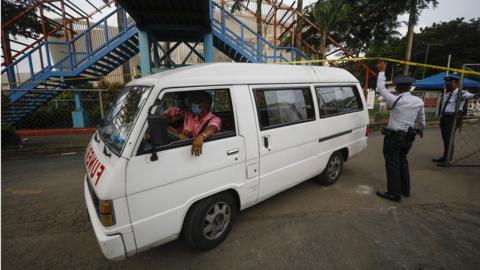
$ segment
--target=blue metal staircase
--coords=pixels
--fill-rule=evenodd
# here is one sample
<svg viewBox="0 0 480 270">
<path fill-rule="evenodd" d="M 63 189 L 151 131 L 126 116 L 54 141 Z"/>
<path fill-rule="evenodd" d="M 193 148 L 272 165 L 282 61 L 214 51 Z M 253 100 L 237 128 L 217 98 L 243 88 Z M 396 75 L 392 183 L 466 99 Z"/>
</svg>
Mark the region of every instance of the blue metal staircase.
<svg viewBox="0 0 480 270">
<path fill-rule="evenodd" d="M 137 54 L 139 50 L 138 48 L 137 29 L 134 22 L 125 21 L 125 29 L 115 34 L 109 29 L 107 21 L 115 19 L 114 15 L 118 12 L 126 12 L 121 8 L 111 12 L 99 21 L 92 25 L 69 42 L 61 42 L 43 41 L 2 70 L 2 74 L 7 72 L 10 86 L 9 98 L 11 103 L 8 111 L 2 114 L 2 122 L 17 123 L 17 124 L 60 93 L 59 89 L 67 88 L 69 80 L 76 79 L 96 80 L 108 74 Z M 55 46 L 65 48 L 67 55 L 55 63 L 53 63 L 49 47 Z M 14 75 L 15 69 L 27 65 L 29 69 L 29 78 L 23 82 L 18 82 Z M 38 69 L 35 64 L 40 51 L 46 56 L 46 67 Z M 91 40 L 94 33 L 98 38 L 98 30 L 103 30 L 102 39 L 93 46 Z"/>
<path fill-rule="evenodd" d="M 19 123 L 39 108 L 47 103 L 62 91 L 58 91 L 67 87 L 66 81 L 73 79 L 90 79 L 95 80 L 108 74 L 134 56 L 139 52 L 138 39 L 138 30 L 133 20 L 124 22 L 125 29 L 113 35 L 110 33 L 107 21 L 113 17 L 117 12 L 126 12 L 121 8 L 112 12 L 68 42 L 64 43 L 45 41 L 41 43 L 3 69 L 2 74 L 7 72 L 10 86 L 9 98 L 11 103 L 8 112 L 2 114 L 2 122 Z M 279 63 L 286 63 L 299 58 L 304 61 L 309 58 L 294 47 L 276 47 L 267 41 L 219 5 L 212 1 L 209 13 L 210 21 L 213 37 L 213 42 L 215 47 L 236 62 Z M 49 50 L 54 44 L 66 47 L 67 55 L 54 64 Z M 29 66 L 29 79 L 24 82 L 17 82 L 14 71 L 18 66 Z M 47 65 L 43 69 L 35 70 L 34 59 L 40 50 L 46 55 Z M 102 40 L 99 45 L 92 47 L 91 38 L 94 31 L 98 33 L 99 29 L 103 31 Z"/>
<path fill-rule="evenodd" d="M 214 46 L 232 59 L 237 62 L 272 63 L 286 63 L 295 61 L 296 59 L 303 60 L 307 60 L 310 58 L 294 47 L 281 47 L 275 46 L 269 42 L 230 13 L 217 3 L 212 2 L 212 11 L 211 18 L 212 31 L 214 38 Z"/>
</svg>

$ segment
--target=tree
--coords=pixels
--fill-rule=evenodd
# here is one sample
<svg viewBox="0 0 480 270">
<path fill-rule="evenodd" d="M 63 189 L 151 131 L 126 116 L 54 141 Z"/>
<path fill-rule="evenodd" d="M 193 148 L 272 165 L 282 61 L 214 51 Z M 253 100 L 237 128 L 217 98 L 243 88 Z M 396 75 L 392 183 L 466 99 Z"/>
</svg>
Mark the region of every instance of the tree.
<svg viewBox="0 0 480 270">
<path fill-rule="evenodd" d="M 35 14 L 35 9 L 33 9 L 22 16 L 11 25 L 8 29 L 8 33 L 15 37 L 16 36 L 21 36 L 29 38 L 38 38 L 42 32 L 41 23 L 40 17 Z M 35 0 L 2 0 L 1 5 L 2 10 L 1 13 L 1 21 L 2 25 L 10 20 L 14 17 L 21 12 L 25 10 L 32 5 L 35 4 Z"/>
<path fill-rule="evenodd" d="M 409 16 L 408 26 L 407 39 L 407 47 L 405 51 L 405 61 L 411 61 L 411 52 L 413 43 L 414 27 L 418 21 L 418 17 L 423 9 L 427 8 L 429 4 L 432 4 L 434 8 L 438 5 L 438 0 L 408 0 Z M 404 75 L 408 75 L 409 67 L 408 65 L 404 65 L 404 72 L 403 70 Z"/>
<path fill-rule="evenodd" d="M 332 30 L 336 29 L 336 25 L 341 22 L 347 20 L 352 13 L 349 5 L 345 1 L 341 0 L 319 0 L 314 6 L 311 12 L 315 22 L 320 29 L 321 40 L 319 49 L 321 59 L 325 58 L 325 54 L 327 46 L 327 37 L 331 34 Z"/>
<path fill-rule="evenodd" d="M 477 41 L 480 40 L 480 18 L 464 21 L 464 18 L 458 18 L 448 22 L 435 23 L 431 26 L 420 29 L 420 32 L 414 34 L 414 39 L 418 41 L 413 44 L 411 57 L 413 62 L 423 62 L 425 58 L 426 48 L 428 43 L 433 43 L 442 44 L 445 46 L 439 46 L 431 47 L 428 59 L 428 64 L 442 66 L 446 66 L 449 53 L 452 55 L 451 67 L 459 68 L 466 63 L 480 63 L 480 43 Z M 401 59 L 403 55 L 407 37 L 391 37 L 384 42 L 371 47 L 366 53 L 366 57 L 374 57 L 379 56 L 397 59 Z M 401 66 L 397 65 L 391 65 L 387 72 L 387 77 L 391 76 L 391 73 L 398 74 L 402 72 Z M 423 68 L 411 67 L 411 76 L 417 78 L 421 78 Z M 426 71 L 427 76 L 434 75 L 440 71 L 431 69 Z M 480 78 L 473 78 L 478 80 Z"/>
<path fill-rule="evenodd" d="M 321 20 L 319 14 L 314 15 L 315 5 L 323 5 L 327 2 L 336 2 L 330 4 L 338 7 L 324 15 L 328 17 L 332 16 L 337 17 L 326 33 L 344 46 L 346 46 L 351 54 L 356 55 L 363 52 L 369 47 L 385 40 L 390 36 L 398 34 L 396 28 L 398 27 L 397 16 L 405 12 L 406 8 L 405 1 L 373 0 L 364 0 L 360 1 L 354 0 L 343 0 L 339 1 L 329 0 L 323 0 L 304 8 L 304 14 L 309 20 L 314 21 L 318 24 L 316 17 Z M 307 27 L 302 34 L 302 39 L 317 48 L 321 47 L 322 39 L 322 35 L 313 27 Z M 329 43 L 327 39 L 325 46 L 325 51 L 328 51 Z M 341 11 L 341 16 L 333 15 Z M 341 51 L 338 56 L 345 56 Z M 337 8 L 342 6 L 342 10 Z"/>
</svg>

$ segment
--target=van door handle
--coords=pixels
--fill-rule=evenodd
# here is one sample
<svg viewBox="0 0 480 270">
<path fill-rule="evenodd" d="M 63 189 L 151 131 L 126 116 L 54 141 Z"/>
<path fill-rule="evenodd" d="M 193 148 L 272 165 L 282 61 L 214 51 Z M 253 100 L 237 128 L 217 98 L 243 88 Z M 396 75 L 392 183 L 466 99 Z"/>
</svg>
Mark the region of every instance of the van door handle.
<svg viewBox="0 0 480 270">
<path fill-rule="evenodd" d="M 265 135 L 267 136 L 263 136 L 264 143 L 264 147 L 268 149 L 269 152 L 271 149 L 269 140 L 270 136 L 271 135 Z"/>
<path fill-rule="evenodd" d="M 239 153 L 239 149 L 237 148 L 227 151 L 227 155 L 230 156 L 231 155 L 238 154 Z"/>
</svg>

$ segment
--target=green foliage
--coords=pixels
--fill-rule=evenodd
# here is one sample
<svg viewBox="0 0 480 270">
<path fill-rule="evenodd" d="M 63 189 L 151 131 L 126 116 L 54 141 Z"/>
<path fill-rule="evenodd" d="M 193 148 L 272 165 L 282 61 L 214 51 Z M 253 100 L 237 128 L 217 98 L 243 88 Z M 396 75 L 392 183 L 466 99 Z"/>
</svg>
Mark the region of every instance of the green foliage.
<svg viewBox="0 0 480 270">
<path fill-rule="evenodd" d="M 21 143 L 21 137 L 16 134 L 16 130 L 14 126 L 7 124 L 2 123 L 1 126 L 1 143 L 2 147 L 6 147 L 13 146 L 17 145 Z"/>
<path fill-rule="evenodd" d="M 349 51 L 355 55 L 363 51 L 368 47 L 393 35 L 397 34 L 396 29 L 398 25 L 397 20 L 397 16 L 406 12 L 407 8 L 406 1 L 370 0 L 364 0 L 360 1 L 352 0 L 343 0 L 339 1 L 331 0 L 321 0 L 304 8 L 304 13 L 308 19 L 315 22 L 320 26 L 321 30 L 327 30 L 326 33 L 334 39 L 340 42 L 348 47 Z M 320 48 L 322 36 L 317 30 L 311 27 L 306 27 L 302 35 L 303 39 L 316 48 Z M 339 52 L 337 56 L 344 56 L 343 52 Z M 331 44 L 327 41 L 327 47 Z"/>
<path fill-rule="evenodd" d="M 374 122 L 376 123 L 383 122 L 387 122 L 389 118 L 390 113 L 388 112 L 375 112 L 374 115 Z"/>
<path fill-rule="evenodd" d="M 29 38 L 38 38 L 42 32 L 42 26 L 41 22 L 40 17 L 36 16 L 35 9 L 33 9 L 13 22 L 11 26 L 7 28 L 7 32 L 15 37 L 16 36 L 21 36 Z M 31 0 L 1 0 L 1 19 L 2 25 L 29 7 L 33 5 L 37 1 Z M 47 33 L 52 29 L 50 24 L 47 21 L 46 27 Z M 44 6 L 45 10 L 50 10 L 49 6 Z"/>
<path fill-rule="evenodd" d="M 480 18 L 470 20 L 466 22 L 463 18 L 458 18 L 448 22 L 434 23 L 432 26 L 420 29 L 420 33 L 415 33 L 411 61 L 423 63 L 425 58 L 427 44 L 431 43 L 440 44 L 444 46 L 430 46 L 427 64 L 447 66 L 448 54 L 452 54 L 451 63 L 451 67 L 460 68 L 465 63 L 480 63 L 480 41 Z M 402 59 L 405 50 L 406 38 L 391 37 L 384 42 L 370 47 L 366 52 L 367 57 L 379 56 L 398 59 Z M 390 64 L 387 68 L 387 78 L 389 78 L 392 72 L 396 75 L 401 72 L 401 65 Z M 411 67 L 410 72 L 411 76 L 420 79 L 424 68 Z M 426 76 L 434 75 L 440 71 L 427 68 Z"/>
<path fill-rule="evenodd" d="M 348 48 L 349 52 L 355 55 L 365 52 L 370 46 L 380 46 L 387 40 L 399 35 L 396 30 L 399 25 L 397 21 L 397 17 L 408 12 L 410 1 L 406 0 L 397 1 L 385 0 L 320 0 L 304 8 L 303 12 L 308 19 L 315 22 L 322 30 L 326 30 L 327 34 Z M 303 30 L 302 37 L 303 39 L 317 49 L 321 49 L 322 33 L 311 27 L 307 27 Z M 417 11 L 419 12 L 431 5 L 435 7 L 439 2 L 436 0 L 417 0 Z M 346 55 L 342 52 L 338 52 L 337 56 L 342 57 Z M 327 52 L 328 47 L 331 43 L 327 42 Z"/>
</svg>

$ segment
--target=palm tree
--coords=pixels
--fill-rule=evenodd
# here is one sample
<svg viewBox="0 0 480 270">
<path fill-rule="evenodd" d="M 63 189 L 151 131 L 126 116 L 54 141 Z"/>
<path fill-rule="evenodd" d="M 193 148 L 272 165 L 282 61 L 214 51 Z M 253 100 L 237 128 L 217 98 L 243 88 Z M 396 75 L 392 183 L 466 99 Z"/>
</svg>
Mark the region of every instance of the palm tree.
<svg viewBox="0 0 480 270">
<path fill-rule="evenodd" d="M 321 31 L 321 39 L 320 46 L 319 50 L 321 59 L 324 59 L 326 51 L 327 45 L 327 37 L 335 27 L 339 23 L 348 19 L 352 14 L 350 6 L 346 2 L 342 0 L 319 0 L 315 5 L 313 9 L 313 17 L 317 25 Z"/>
</svg>

